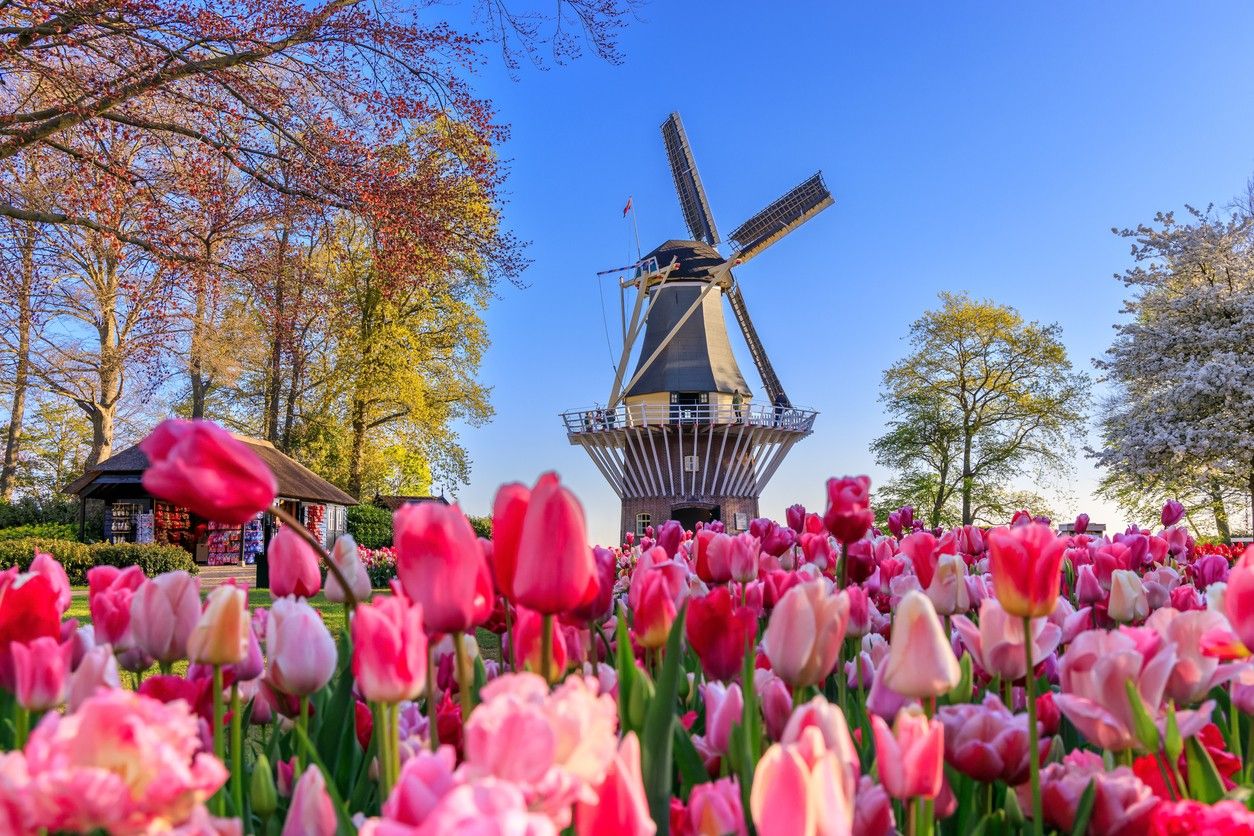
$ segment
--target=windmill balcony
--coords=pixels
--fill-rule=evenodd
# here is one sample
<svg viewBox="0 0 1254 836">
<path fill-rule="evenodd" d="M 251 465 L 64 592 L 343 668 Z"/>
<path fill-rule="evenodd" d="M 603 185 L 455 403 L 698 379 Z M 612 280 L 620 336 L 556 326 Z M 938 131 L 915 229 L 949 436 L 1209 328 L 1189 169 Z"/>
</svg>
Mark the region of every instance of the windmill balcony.
<svg viewBox="0 0 1254 836">
<path fill-rule="evenodd" d="M 799 408 L 746 403 L 739 406 L 725 404 L 709 405 L 622 404 L 612 410 L 600 408 L 568 411 L 560 414 L 569 436 L 620 430 L 656 427 L 731 426 L 739 425 L 807 435 L 812 431 L 817 411 Z"/>
</svg>

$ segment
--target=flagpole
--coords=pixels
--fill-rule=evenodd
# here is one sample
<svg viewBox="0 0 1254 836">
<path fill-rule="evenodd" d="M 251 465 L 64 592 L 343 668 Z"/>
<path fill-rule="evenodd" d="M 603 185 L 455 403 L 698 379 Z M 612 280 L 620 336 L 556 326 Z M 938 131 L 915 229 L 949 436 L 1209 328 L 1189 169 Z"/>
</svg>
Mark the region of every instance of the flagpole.
<svg viewBox="0 0 1254 836">
<path fill-rule="evenodd" d="M 632 225 L 636 241 L 638 259 L 642 257 L 637 221 L 634 201 L 632 202 L 631 211 Z"/>
</svg>

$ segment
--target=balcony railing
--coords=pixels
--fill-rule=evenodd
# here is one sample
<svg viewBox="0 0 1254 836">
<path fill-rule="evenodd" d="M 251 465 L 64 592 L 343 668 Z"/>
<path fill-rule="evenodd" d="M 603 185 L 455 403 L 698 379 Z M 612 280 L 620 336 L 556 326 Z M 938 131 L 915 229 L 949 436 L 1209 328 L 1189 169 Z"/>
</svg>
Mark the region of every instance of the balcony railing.
<svg viewBox="0 0 1254 836">
<path fill-rule="evenodd" d="M 738 425 L 778 429 L 801 433 L 810 433 L 818 412 L 813 410 L 757 404 L 730 405 L 622 404 L 612 410 L 600 408 L 568 411 L 561 414 L 568 434 L 575 434 L 657 426 Z"/>
</svg>

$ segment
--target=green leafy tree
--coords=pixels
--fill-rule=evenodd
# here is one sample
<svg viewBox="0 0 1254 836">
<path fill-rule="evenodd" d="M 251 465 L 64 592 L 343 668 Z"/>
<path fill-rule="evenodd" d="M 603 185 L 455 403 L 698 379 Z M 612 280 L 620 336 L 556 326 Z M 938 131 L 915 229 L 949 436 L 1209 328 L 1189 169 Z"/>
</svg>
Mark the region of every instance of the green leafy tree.
<svg viewBox="0 0 1254 836">
<path fill-rule="evenodd" d="M 1014 308 L 961 294 L 941 293 L 941 307 L 927 312 L 911 326 L 911 352 L 884 372 L 881 398 L 889 416 L 887 432 L 871 444 L 878 463 L 898 471 L 898 481 L 910 489 L 932 525 L 954 519 L 964 524 L 1003 513 L 1007 506 L 1007 485 L 1027 468 L 1066 469 L 1085 419 L 1085 404 L 1090 386 L 1089 376 L 1074 370 L 1059 338 L 1060 327 L 1025 320 Z"/>
</svg>

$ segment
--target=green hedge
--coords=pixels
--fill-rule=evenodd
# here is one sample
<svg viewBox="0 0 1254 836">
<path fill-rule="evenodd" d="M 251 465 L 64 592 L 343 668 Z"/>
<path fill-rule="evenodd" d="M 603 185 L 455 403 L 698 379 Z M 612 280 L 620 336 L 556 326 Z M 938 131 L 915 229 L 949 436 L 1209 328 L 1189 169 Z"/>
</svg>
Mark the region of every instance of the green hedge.
<svg viewBox="0 0 1254 836">
<path fill-rule="evenodd" d="M 359 546 L 371 549 L 391 547 L 393 535 L 392 522 L 392 512 L 372 505 L 362 504 L 348 507 L 346 517 L 347 529 Z"/>
<path fill-rule="evenodd" d="M 7 528 L 0 528 L 0 541 L 8 540 L 36 538 L 43 539 L 77 540 L 77 527 L 71 524 L 57 523 L 41 523 L 15 526 Z"/>
<path fill-rule="evenodd" d="M 114 544 L 99 543 L 90 545 L 59 539 L 28 538 L 0 541 L 0 570 L 15 566 L 24 569 L 28 567 L 36 550 L 52 554 L 64 567 L 72 585 L 86 585 L 87 570 L 98 565 L 126 566 L 139 565 L 149 577 L 168 571 L 181 570 L 196 573 L 197 569 L 190 553 L 180 547 L 152 544 Z"/>
<path fill-rule="evenodd" d="M 491 540 L 492 536 L 492 518 L 489 516 L 470 516 L 469 514 L 467 518 L 478 537 Z"/>
</svg>

